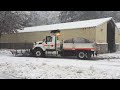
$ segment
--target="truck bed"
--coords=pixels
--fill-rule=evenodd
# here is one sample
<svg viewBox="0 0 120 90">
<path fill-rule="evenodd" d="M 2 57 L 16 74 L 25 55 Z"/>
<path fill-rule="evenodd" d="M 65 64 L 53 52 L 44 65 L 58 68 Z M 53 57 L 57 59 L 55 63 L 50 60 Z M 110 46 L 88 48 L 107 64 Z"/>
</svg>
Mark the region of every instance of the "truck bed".
<svg viewBox="0 0 120 90">
<path fill-rule="evenodd" d="M 91 50 L 91 49 L 95 50 L 94 43 L 63 43 L 63 49 L 66 50 Z"/>
<path fill-rule="evenodd" d="M 90 41 L 87 39 L 79 37 L 75 37 L 77 38 L 72 38 L 64 41 L 63 44 L 63 49 L 66 50 L 89 50 L 93 49 L 94 51 L 95 47 L 95 43 L 91 41 Z"/>
</svg>

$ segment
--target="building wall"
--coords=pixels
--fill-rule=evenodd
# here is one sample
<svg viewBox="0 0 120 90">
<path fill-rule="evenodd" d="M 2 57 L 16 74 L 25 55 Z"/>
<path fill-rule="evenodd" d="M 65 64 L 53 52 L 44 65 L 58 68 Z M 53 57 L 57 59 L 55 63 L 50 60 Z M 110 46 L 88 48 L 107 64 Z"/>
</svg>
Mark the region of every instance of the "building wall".
<svg viewBox="0 0 120 90">
<path fill-rule="evenodd" d="M 115 43 L 120 43 L 120 37 L 119 33 L 120 33 L 119 29 L 115 28 Z"/>
<path fill-rule="evenodd" d="M 100 48 L 101 49 L 97 52 L 99 53 L 107 53 L 108 51 L 107 37 L 107 22 L 103 24 L 96 27 L 96 40 L 97 44 Z"/>
<path fill-rule="evenodd" d="M 99 43 L 98 45 L 100 49 L 99 51 L 98 49 L 98 54 L 108 53 L 108 44 L 104 43 Z"/>
<path fill-rule="evenodd" d="M 105 23 L 101 25 L 97 27 L 96 28 L 96 42 L 99 43 L 107 43 L 107 23 Z"/>
<path fill-rule="evenodd" d="M 118 29 L 118 41 L 120 44 L 120 29 Z"/>
<path fill-rule="evenodd" d="M 85 28 L 83 29 L 76 29 L 66 30 L 62 30 L 61 33 L 60 40 L 66 40 L 71 38 L 80 37 L 85 38 L 91 41 L 95 41 L 95 28 Z"/>
<path fill-rule="evenodd" d="M 15 34 L 9 34 L 11 35 L 5 34 L 7 35 L 1 35 L 0 42 L 1 43 L 8 43 L 14 41 L 14 38 L 10 38 L 15 36 L 13 35 Z"/>
<path fill-rule="evenodd" d="M 97 27 L 96 28 L 96 42 L 100 43 L 97 45 L 100 46 L 100 50 L 99 53 L 104 53 L 108 52 L 107 38 L 107 23 L 105 23 Z M 120 50 L 120 32 L 116 26 L 115 29 L 115 37 L 116 49 L 117 51 Z"/>
<path fill-rule="evenodd" d="M 116 50 L 119 51 L 120 51 L 120 29 L 117 29 L 116 32 Z"/>
<path fill-rule="evenodd" d="M 22 43 L 26 42 L 29 43 L 33 43 L 33 42 L 42 40 L 46 37 L 44 36 L 50 35 L 50 31 L 44 31 L 42 32 L 33 32 L 21 33 L 6 35 L 2 35 L 1 40 L 2 43 Z M 82 37 L 88 39 L 92 41 L 95 41 L 95 28 L 87 28 L 85 29 L 77 29 L 65 30 L 61 30 L 61 34 L 60 38 L 59 36 L 60 40 L 64 40 L 76 37 Z"/>
<path fill-rule="evenodd" d="M 119 42 L 120 44 L 120 30 L 118 34 Z"/>
<path fill-rule="evenodd" d="M 1 40 L 2 43 L 22 43 L 26 42 L 29 43 L 33 43 L 33 42 L 42 40 L 44 37 L 44 36 L 49 35 L 49 32 L 29 32 L 25 33 L 21 33 L 6 35 L 2 35 Z"/>
<path fill-rule="evenodd" d="M 116 45 L 116 51 L 120 51 L 120 44 L 118 42 Z"/>
</svg>

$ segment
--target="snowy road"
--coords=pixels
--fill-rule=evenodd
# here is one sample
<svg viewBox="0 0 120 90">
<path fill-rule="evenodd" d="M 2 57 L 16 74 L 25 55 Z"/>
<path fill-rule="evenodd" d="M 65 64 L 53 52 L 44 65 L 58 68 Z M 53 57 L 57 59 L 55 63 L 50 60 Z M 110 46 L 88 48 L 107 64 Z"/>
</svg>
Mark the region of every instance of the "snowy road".
<svg viewBox="0 0 120 90">
<path fill-rule="evenodd" d="M 94 60 L 84 60 L 72 59 L 64 58 L 66 59 L 60 58 L 44 58 L 26 57 L 16 57 L 12 56 L 10 52 L 6 51 L 2 50 L 4 51 L 0 51 L 0 79 L 119 79 L 120 77 L 120 52 L 109 54 L 105 54 L 97 56 L 102 59 Z"/>
</svg>

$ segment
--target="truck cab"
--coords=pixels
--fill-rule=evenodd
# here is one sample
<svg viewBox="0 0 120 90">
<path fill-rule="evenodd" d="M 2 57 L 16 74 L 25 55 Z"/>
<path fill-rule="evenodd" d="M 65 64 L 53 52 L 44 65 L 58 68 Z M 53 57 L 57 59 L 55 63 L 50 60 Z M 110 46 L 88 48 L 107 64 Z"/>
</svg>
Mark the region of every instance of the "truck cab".
<svg viewBox="0 0 120 90">
<path fill-rule="evenodd" d="M 43 41 L 43 45 L 45 49 L 45 50 L 50 51 L 54 51 L 60 49 L 60 41 L 59 41 L 57 36 L 51 35 L 53 36 L 46 36 L 46 38 L 44 42 Z"/>
<path fill-rule="evenodd" d="M 33 49 L 32 47 L 31 52 L 34 56 L 39 57 L 45 56 L 45 52 L 48 51 L 46 52 L 52 51 L 50 52 L 55 51 L 60 51 L 60 41 L 58 40 L 58 36 L 54 35 L 50 35 L 52 36 L 46 36 L 45 40 L 44 38 L 43 41 L 39 41 L 34 43 L 33 45 Z"/>
</svg>

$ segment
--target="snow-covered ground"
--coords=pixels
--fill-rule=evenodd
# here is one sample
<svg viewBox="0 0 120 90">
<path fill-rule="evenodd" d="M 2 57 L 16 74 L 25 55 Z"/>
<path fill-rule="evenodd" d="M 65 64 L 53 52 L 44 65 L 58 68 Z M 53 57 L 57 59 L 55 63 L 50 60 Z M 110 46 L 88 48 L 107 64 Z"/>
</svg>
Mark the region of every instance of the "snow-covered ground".
<svg viewBox="0 0 120 90">
<path fill-rule="evenodd" d="M 100 55 L 96 58 L 92 60 L 79 60 L 75 58 L 74 59 L 64 58 L 45 58 L 27 57 L 15 57 L 11 54 L 9 50 L 0 50 L 0 79 L 120 79 L 120 52 L 113 53 L 109 54 L 102 54 Z"/>
</svg>

